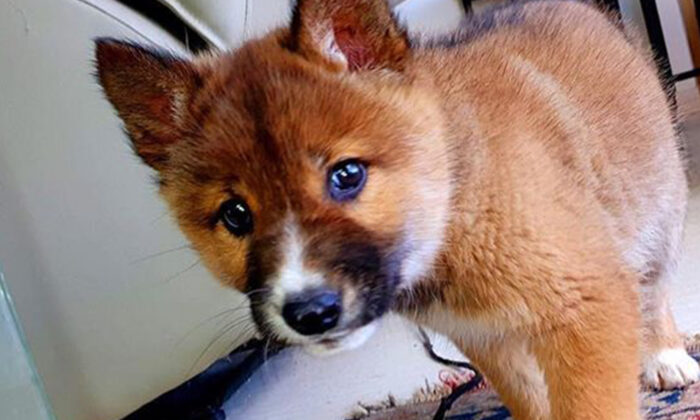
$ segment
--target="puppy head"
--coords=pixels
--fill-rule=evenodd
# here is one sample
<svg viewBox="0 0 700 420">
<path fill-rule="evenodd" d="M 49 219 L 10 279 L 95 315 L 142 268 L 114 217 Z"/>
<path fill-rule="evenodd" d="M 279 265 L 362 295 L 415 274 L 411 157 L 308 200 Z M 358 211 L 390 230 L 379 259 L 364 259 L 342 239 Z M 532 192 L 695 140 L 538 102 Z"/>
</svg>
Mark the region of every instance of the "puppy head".
<svg viewBox="0 0 700 420">
<path fill-rule="evenodd" d="M 411 284 L 430 270 L 445 229 L 450 192 L 443 126 L 439 108 L 422 81 L 405 69 L 411 53 L 406 38 L 383 1 L 309 0 L 297 3 L 290 28 L 279 30 L 260 40 L 251 41 L 235 52 L 186 60 L 124 42 L 109 40 L 97 41 L 98 76 L 106 94 L 124 122 L 136 153 L 158 173 L 161 191 L 180 226 L 211 271 L 224 283 L 249 294 L 255 321 L 263 334 L 324 352 L 355 346 L 365 339 L 377 319 L 388 310 L 398 289 Z"/>
</svg>

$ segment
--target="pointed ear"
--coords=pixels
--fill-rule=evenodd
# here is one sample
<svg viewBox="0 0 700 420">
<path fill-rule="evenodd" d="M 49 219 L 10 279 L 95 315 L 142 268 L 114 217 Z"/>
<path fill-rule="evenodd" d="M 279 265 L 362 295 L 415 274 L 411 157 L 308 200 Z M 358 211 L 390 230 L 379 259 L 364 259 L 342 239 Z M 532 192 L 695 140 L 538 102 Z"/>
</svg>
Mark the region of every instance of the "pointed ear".
<svg viewBox="0 0 700 420">
<path fill-rule="evenodd" d="M 162 170 L 168 162 L 168 147 L 181 138 L 189 119 L 188 106 L 197 87 L 201 83 L 193 64 L 163 52 L 159 52 L 126 42 L 109 39 L 97 39 L 96 44 L 96 57 L 97 75 L 107 97 L 116 109 L 130 135 L 135 152 L 149 165 L 157 170 Z"/>
<path fill-rule="evenodd" d="M 335 70 L 346 70 L 353 71 L 376 68 L 385 68 L 399 71 L 403 70 L 405 60 L 410 52 L 409 45 L 405 30 L 398 25 L 386 0 L 298 0 L 292 17 L 291 38 L 292 48 L 309 59 L 325 65 Z"/>
</svg>

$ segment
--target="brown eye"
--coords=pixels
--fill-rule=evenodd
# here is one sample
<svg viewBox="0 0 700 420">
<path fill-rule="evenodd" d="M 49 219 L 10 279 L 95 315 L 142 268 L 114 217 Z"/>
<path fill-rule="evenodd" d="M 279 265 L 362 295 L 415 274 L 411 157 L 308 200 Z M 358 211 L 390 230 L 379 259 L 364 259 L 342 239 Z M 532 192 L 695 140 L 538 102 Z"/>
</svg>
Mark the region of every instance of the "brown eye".
<svg viewBox="0 0 700 420">
<path fill-rule="evenodd" d="M 253 218 L 252 213 L 243 199 L 237 197 L 224 202 L 221 206 L 219 212 L 219 218 L 225 227 L 234 235 L 238 237 L 242 237 L 252 232 L 253 228 Z"/>
<path fill-rule="evenodd" d="M 329 172 L 328 181 L 328 189 L 330 197 L 337 201 L 353 200 L 362 190 L 366 182 L 367 176 L 366 166 L 357 160 L 353 159 L 349 159 L 338 163 L 333 166 Z"/>
</svg>

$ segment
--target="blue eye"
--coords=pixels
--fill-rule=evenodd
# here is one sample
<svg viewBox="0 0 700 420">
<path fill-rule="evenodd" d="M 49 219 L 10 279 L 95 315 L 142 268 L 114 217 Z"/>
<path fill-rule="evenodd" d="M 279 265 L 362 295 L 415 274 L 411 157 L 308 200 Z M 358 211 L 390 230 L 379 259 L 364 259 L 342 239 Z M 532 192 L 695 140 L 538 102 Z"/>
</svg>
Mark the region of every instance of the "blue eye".
<svg viewBox="0 0 700 420">
<path fill-rule="evenodd" d="M 365 165 L 357 160 L 353 159 L 349 159 L 338 163 L 333 166 L 329 172 L 328 179 L 328 189 L 330 197 L 336 201 L 344 201 L 351 200 L 357 197 L 362 190 L 367 180 L 367 170 Z"/>
<path fill-rule="evenodd" d="M 243 199 L 239 198 L 233 198 L 223 203 L 220 208 L 219 213 L 219 218 L 229 232 L 238 237 L 244 236 L 252 232 L 253 228 L 253 220 L 252 213 Z"/>
</svg>

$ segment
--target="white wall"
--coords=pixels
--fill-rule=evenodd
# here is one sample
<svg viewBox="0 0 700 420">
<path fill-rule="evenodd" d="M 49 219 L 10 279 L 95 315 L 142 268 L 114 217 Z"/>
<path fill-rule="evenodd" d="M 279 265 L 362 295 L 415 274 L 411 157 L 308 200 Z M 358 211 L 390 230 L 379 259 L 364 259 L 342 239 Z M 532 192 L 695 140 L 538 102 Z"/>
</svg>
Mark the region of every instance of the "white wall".
<svg viewBox="0 0 700 420">
<path fill-rule="evenodd" d="M 138 259 L 186 243 L 170 221 L 149 180 L 149 171 L 132 156 L 119 123 L 92 77 L 92 37 L 108 35 L 146 40 L 128 26 L 146 32 L 157 44 L 178 48 L 175 42 L 114 2 L 102 0 L 103 12 L 76 0 L 16 0 L 0 3 L 0 259 L 45 386 L 59 419 L 114 419 L 183 380 L 207 342 L 213 337 L 216 323 L 210 323 L 185 336 L 200 321 L 241 301 L 240 296 L 217 285 L 200 266 L 176 276 L 197 259 L 188 249 L 143 261 Z M 220 346 L 206 356 L 209 361 L 224 349 Z M 118 15 L 122 23 L 108 16 Z"/>
</svg>

